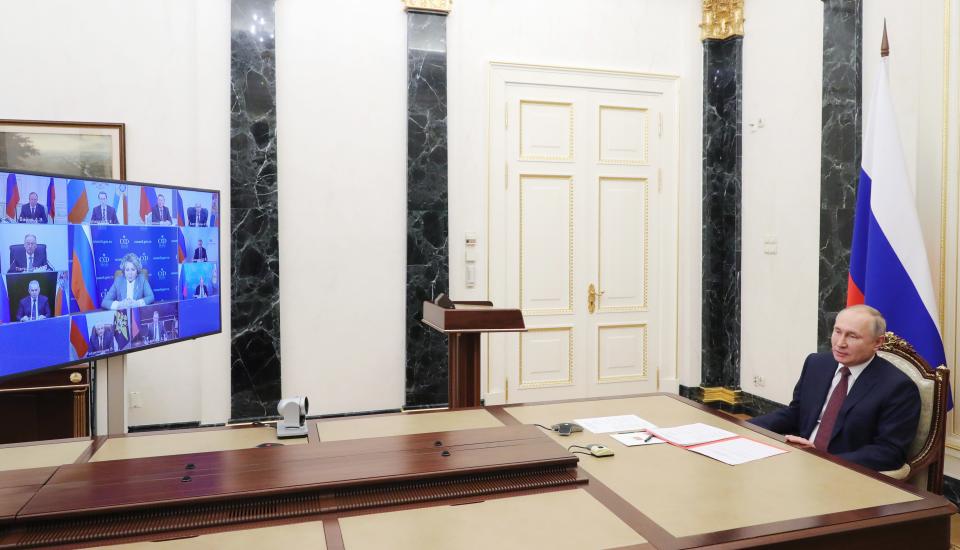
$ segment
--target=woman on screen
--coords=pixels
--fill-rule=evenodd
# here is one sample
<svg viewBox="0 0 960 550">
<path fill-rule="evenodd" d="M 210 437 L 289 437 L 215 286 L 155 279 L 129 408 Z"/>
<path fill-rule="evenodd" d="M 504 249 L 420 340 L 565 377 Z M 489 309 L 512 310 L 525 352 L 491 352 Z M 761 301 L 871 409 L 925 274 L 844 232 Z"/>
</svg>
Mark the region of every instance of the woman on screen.
<svg viewBox="0 0 960 550">
<path fill-rule="evenodd" d="M 142 267 L 139 257 L 132 253 L 128 253 L 121 261 L 122 276 L 117 276 L 112 285 L 104 297 L 101 307 L 105 309 L 114 310 L 149 305 L 154 301 L 154 295 L 149 283 L 142 273 Z"/>
</svg>

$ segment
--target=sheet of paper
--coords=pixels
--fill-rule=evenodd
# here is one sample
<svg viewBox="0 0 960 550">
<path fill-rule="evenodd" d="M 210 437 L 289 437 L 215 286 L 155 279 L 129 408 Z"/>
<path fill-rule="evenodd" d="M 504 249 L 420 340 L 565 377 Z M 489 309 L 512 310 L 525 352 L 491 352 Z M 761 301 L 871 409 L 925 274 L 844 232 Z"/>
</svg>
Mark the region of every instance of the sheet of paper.
<svg viewBox="0 0 960 550">
<path fill-rule="evenodd" d="M 638 431 L 640 432 L 620 433 L 611 434 L 611 437 L 623 444 L 627 446 L 641 446 L 665 443 L 663 440 L 659 439 L 644 431 Z M 643 440 L 650 437 L 650 439 L 646 441 Z"/>
<path fill-rule="evenodd" d="M 659 428 L 654 430 L 657 437 L 678 445 L 687 446 L 730 438 L 736 436 L 734 433 L 702 423 L 697 423 L 668 428 Z"/>
<path fill-rule="evenodd" d="M 637 431 L 650 428 L 657 428 L 653 424 L 635 415 L 621 415 L 617 416 L 599 417 L 581 419 L 575 419 L 574 421 L 586 430 L 595 433 L 605 433 L 616 432 Z"/>
<path fill-rule="evenodd" d="M 788 452 L 779 448 L 742 437 L 712 443 L 708 443 L 689 448 L 692 451 L 715 459 L 730 465 L 737 465 Z"/>
</svg>

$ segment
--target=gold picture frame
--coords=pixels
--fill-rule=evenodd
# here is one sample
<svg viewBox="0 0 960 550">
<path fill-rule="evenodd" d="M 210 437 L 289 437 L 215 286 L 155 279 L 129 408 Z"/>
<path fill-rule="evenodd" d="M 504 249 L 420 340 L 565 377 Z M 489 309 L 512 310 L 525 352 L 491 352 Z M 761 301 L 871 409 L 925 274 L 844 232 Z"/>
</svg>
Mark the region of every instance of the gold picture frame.
<svg viewBox="0 0 960 550">
<path fill-rule="evenodd" d="M 72 122 L 62 121 L 8 120 L 0 119 L 0 171 L 15 171 L 40 172 L 85 178 L 84 177 L 126 180 L 125 159 L 125 125 L 121 123 Z"/>
</svg>

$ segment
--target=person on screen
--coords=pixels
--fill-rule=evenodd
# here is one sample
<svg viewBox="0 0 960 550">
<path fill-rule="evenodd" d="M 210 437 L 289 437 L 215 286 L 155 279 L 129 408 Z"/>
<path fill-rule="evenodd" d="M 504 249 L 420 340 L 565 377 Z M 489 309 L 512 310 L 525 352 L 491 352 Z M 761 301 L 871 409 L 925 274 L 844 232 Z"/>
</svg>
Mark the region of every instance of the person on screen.
<svg viewBox="0 0 960 550">
<path fill-rule="evenodd" d="M 127 253 L 121 261 L 122 275 L 115 278 L 112 285 L 103 298 L 101 306 L 104 309 L 114 310 L 148 305 L 154 302 L 154 296 L 151 286 L 142 272 L 142 267 L 139 257 L 133 253 Z"/>
<path fill-rule="evenodd" d="M 203 276 L 201 275 L 198 287 L 196 287 L 194 297 L 197 298 L 203 298 L 209 296 L 210 292 L 209 288 L 205 285 Z"/>
<path fill-rule="evenodd" d="M 197 202 L 196 206 L 188 208 L 188 225 L 192 227 L 203 226 L 207 226 L 208 217 L 208 213 L 207 209 L 202 208 L 200 202 Z"/>
<path fill-rule="evenodd" d="M 22 249 L 18 248 L 13 248 L 11 252 L 11 263 L 7 273 L 26 273 L 38 271 L 53 271 L 54 269 L 47 260 L 46 255 L 45 248 L 39 248 L 37 242 L 37 237 L 32 234 L 26 234 L 24 238 L 24 244 Z"/>
<path fill-rule="evenodd" d="M 49 302 L 46 296 L 40 295 L 40 286 L 38 280 L 31 280 L 28 284 L 28 289 L 29 295 L 20 301 L 16 317 L 22 322 L 39 320 L 51 317 Z"/>
<path fill-rule="evenodd" d="M 98 355 L 113 351 L 114 343 L 114 337 L 112 327 L 108 330 L 108 325 L 102 324 L 96 325 L 94 333 L 91 338 L 91 345 L 89 355 Z"/>
<path fill-rule="evenodd" d="M 90 223 L 97 224 L 119 224 L 115 208 L 107 204 L 108 197 L 106 192 L 102 191 L 98 194 L 100 205 L 94 208 Z"/>
<path fill-rule="evenodd" d="M 905 463 L 907 452 L 915 436 L 921 412 L 921 400 L 916 384 L 902 371 L 876 353 L 885 340 L 886 322 L 878 310 L 866 305 L 855 305 L 842 310 L 836 318 L 831 339 L 831 353 L 814 353 L 807 357 L 790 405 L 749 421 L 754 424 L 786 436 L 787 442 L 801 447 L 814 448 L 872 469 L 882 471 L 899 469 Z"/>
<path fill-rule="evenodd" d="M 153 311 L 152 323 L 148 323 L 148 343 L 156 343 L 165 340 L 165 336 L 161 325 L 158 311 Z"/>
<path fill-rule="evenodd" d="M 208 261 L 206 249 L 203 246 L 203 241 L 198 239 L 198 245 L 194 252 L 193 261 L 196 262 L 206 262 Z"/>
<path fill-rule="evenodd" d="M 154 224 L 172 225 L 172 220 L 169 208 L 165 206 L 165 197 L 161 194 L 157 194 L 157 204 L 151 210 L 151 223 Z"/>
<path fill-rule="evenodd" d="M 47 215 L 43 205 L 38 204 L 38 196 L 36 192 L 31 192 L 28 198 L 29 202 L 22 207 L 20 212 L 19 221 L 22 223 L 40 223 L 44 224 L 48 223 Z"/>
</svg>

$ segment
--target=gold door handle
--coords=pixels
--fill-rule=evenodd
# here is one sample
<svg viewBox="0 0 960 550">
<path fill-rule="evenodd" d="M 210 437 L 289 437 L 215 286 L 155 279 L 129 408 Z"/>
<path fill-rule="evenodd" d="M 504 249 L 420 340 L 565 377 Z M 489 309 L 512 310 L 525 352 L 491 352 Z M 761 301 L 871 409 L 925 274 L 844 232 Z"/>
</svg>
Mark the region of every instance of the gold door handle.
<svg viewBox="0 0 960 550">
<path fill-rule="evenodd" d="M 604 291 L 597 292 L 595 285 L 591 283 L 588 288 L 588 312 L 592 314 L 596 309 L 598 298 L 606 292 Z"/>
</svg>

